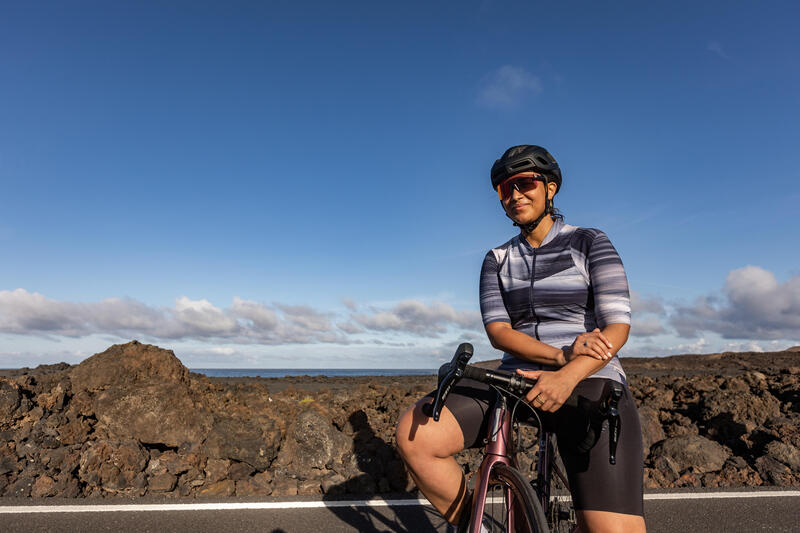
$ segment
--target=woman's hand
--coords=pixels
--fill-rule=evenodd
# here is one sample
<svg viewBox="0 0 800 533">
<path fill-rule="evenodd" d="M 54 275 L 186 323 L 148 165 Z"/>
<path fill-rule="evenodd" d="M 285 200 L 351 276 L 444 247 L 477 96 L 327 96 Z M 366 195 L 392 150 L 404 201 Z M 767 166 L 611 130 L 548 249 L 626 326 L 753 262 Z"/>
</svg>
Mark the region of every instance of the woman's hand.
<svg viewBox="0 0 800 533">
<path fill-rule="evenodd" d="M 605 361 L 610 360 L 613 356 L 610 351 L 613 347 L 612 343 L 608 339 L 597 327 L 592 331 L 578 335 L 572 345 L 566 350 L 564 355 L 566 360 L 569 361 L 580 355 L 592 357 L 599 360 Z"/>
<path fill-rule="evenodd" d="M 560 408 L 570 395 L 577 384 L 573 378 L 557 371 L 527 371 L 518 369 L 517 373 L 526 378 L 538 380 L 533 389 L 526 396 L 526 400 L 536 408 L 543 411 L 554 412 Z"/>
</svg>

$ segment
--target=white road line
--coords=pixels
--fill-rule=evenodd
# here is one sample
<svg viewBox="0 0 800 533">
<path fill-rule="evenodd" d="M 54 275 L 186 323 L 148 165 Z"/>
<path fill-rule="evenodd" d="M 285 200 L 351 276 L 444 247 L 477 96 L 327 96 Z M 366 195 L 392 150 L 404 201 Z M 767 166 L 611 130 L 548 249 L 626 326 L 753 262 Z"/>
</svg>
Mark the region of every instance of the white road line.
<svg viewBox="0 0 800 533">
<path fill-rule="evenodd" d="M 387 500 L 374 499 L 372 500 L 335 501 L 242 502 L 238 503 L 202 503 L 146 504 L 84 505 L 31 505 L 0 506 L 0 514 L 59 513 L 116 512 L 193 511 L 236 510 L 264 510 L 287 509 L 356 507 L 388 507 L 411 506 L 430 506 L 426 499 Z M 716 499 L 794 497 L 800 497 L 800 491 L 760 491 L 756 492 L 672 493 L 653 493 L 644 495 L 644 500 L 671 500 Z"/>
<path fill-rule="evenodd" d="M 699 493 L 656 493 L 644 495 L 644 500 L 668 500 L 691 499 L 726 499 L 749 498 L 789 497 L 800 497 L 800 491 L 792 490 L 786 491 L 769 491 L 747 492 L 721 492 Z"/>
</svg>

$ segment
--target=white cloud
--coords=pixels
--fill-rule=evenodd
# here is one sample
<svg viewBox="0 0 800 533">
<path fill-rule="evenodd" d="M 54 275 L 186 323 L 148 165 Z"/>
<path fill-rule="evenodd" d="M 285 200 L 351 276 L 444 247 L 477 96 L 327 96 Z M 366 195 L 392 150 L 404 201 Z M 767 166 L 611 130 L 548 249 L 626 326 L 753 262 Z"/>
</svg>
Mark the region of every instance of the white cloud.
<svg viewBox="0 0 800 533">
<path fill-rule="evenodd" d="M 320 342 L 349 343 L 348 338 L 332 331 L 329 318 L 324 314 L 308 306 L 293 306 L 277 304 L 272 308 L 236 297 L 229 309 L 221 309 L 205 299 L 194 300 L 184 296 L 176 299 L 173 308 L 156 308 L 132 299 L 111 298 L 91 303 L 78 303 L 58 301 L 23 289 L 0 291 L 0 332 L 20 335 L 82 337 L 94 334 L 105 334 L 123 338 L 139 337 L 157 339 L 223 339 L 233 343 L 254 344 L 316 343 Z"/>
<path fill-rule="evenodd" d="M 728 60 L 729 57 L 724 50 L 722 44 L 716 41 L 712 41 L 708 43 L 708 44 L 706 49 L 711 52 L 719 56 L 724 59 Z"/>
<path fill-rule="evenodd" d="M 356 334 L 364 332 L 362 328 L 352 322 L 341 322 L 336 324 L 337 327 L 343 331 L 350 334 Z"/>
<path fill-rule="evenodd" d="M 778 282 L 773 273 L 758 266 L 748 266 L 730 272 L 726 279 L 722 297 L 707 296 L 699 299 L 691 306 L 678 306 L 669 321 L 682 337 L 697 337 L 704 331 L 715 332 L 728 339 L 774 340 L 800 338 L 800 276 L 795 276 L 783 283 Z"/>
<path fill-rule="evenodd" d="M 648 337 L 666 333 L 666 331 L 661 322 L 657 317 L 651 316 L 642 318 L 632 317 L 631 331 L 631 335 L 638 337 Z"/>
<path fill-rule="evenodd" d="M 662 298 L 651 296 L 643 296 L 637 291 L 631 291 L 630 296 L 631 310 L 633 315 L 640 313 L 647 313 L 664 314 L 665 310 Z"/>
<path fill-rule="evenodd" d="M 172 314 L 178 322 L 185 326 L 187 330 L 199 335 L 218 336 L 229 336 L 237 333 L 239 328 L 235 319 L 227 315 L 220 309 L 216 307 L 207 300 L 192 300 L 186 297 L 180 297 L 176 301 Z"/>
<path fill-rule="evenodd" d="M 512 108 L 518 106 L 525 98 L 542 92 L 542 84 L 540 78 L 519 67 L 505 65 L 485 76 L 481 82 L 477 100 L 482 105 L 493 108 Z"/>
<path fill-rule="evenodd" d="M 230 347 L 212 347 L 209 351 L 215 354 L 226 355 L 231 355 L 237 352 L 236 351 L 235 349 Z"/>
<path fill-rule="evenodd" d="M 0 332 L 23 334 L 33 330 L 45 334 L 54 334 L 72 337 L 80 336 L 88 332 L 84 306 L 80 304 L 51 300 L 38 293 L 30 293 L 23 289 L 17 289 L 13 291 L 0 291 Z"/>
<path fill-rule="evenodd" d="M 111 336 L 110 340 L 138 338 L 142 340 L 207 341 L 244 345 L 282 345 L 315 343 L 338 344 L 370 344 L 374 337 L 387 331 L 419 337 L 435 337 L 451 328 L 466 332 L 480 331 L 480 314 L 475 311 L 458 311 L 446 304 L 437 301 L 429 305 L 415 300 L 406 300 L 387 310 L 371 309 L 343 320 L 334 313 L 322 312 L 308 305 L 264 304 L 236 297 L 229 308 L 221 308 L 206 299 L 194 299 L 184 296 L 177 298 L 172 307 L 154 307 L 129 298 L 110 298 L 90 303 L 77 303 L 54 300 L 22 288 L 11 291 L 0 291 L 0 333 L 58 338 L 84 338 L 97 334 Z M 397 342 L 407 342 L 414 339 L 402 339 Z"/>
<path fill-rule="evenodd" d="M 164 314 L 158 310 L 132 299 L 108 298 L 87 307 L 87 314 L 94 317 L 94 322 L 99 330 L 112 331 L 133 331 L 157 328 L 164 320 Z M 91 321 L 91 317 L 86 319 Z"/>
<path fill-rule="evenodd" d="M 267 308 L 262 304 L 235 297 L 233 303 L 231 310 L 234 315 L 240 318 L 250 321 L 254 329 L 266 332 L 275 330 L 279 322 L 279 318 L 275 312 Z"/>
<path fill-rule="evenodd" d="M 321 313 L 306 305 L 300 305 L 294 306 L 275 303 L 275 306 L 283 312 L 285 318 L 300 327 L 306 329 L 313 331 L 326 332 L 331 330 L 330 320 L 327 314 Z"/>
<path fill-rule="evenodd" d="M 427 337 L 435 337 L 446 331 L 449 326 L 467 330 L 476 330 L 481 328 L 480 312 L 472 311 L 457 311 L 449 305 L 441 302 L 434 302 L 429 305 L 417 300 L 405 300 L 388 310 L 381 310 L 373 309 L 372 314 L 362 313 L 352 315 L 353 320 L 368 330 L 383 331 L 393 331 L 411 333 Z"/>
</svg>

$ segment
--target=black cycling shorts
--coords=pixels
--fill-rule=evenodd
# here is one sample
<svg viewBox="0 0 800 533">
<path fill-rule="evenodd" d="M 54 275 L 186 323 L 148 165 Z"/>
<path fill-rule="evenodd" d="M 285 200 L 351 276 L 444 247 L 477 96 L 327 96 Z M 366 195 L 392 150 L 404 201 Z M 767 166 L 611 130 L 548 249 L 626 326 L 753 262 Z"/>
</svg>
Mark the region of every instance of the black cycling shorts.
<svg viewBox="0 0 800 533">
<path fill-rule="evenodd" d="M 626 385 L 625 393 L 619 404 L 621 430 L 618 442 L 615 466 L 609 463 L 609 434 L 607 422 L 598 428 L 596 441 L 588 451 L 582 452 L 575 448 L 576 442 L 582 440 L 586 428 L 588 415 L 565 407 L 554 413 L 544 413 L 543 421 L 547 429 L 556 433 L 559 451 L 566 468 L 575 509 L 605 511 L 643 516 L 643 447 L 641 430 L 636 405 Z M 452 389 L 447 399 L 446 405 L 458 422 L 464 436 L 465 448 L 482 447 L 487 434 L 490 410 L 495 401 L 497 393 L 487 385 L 464 378 Z M 589 378 L 580 382 L 575 389 L 577 394 L 587 399 L 591 404 L 598 405 L 610 380 L 603 378 Z M 525 420 L 532 415 L 527 407 L 519 405 L 514 416 L 519 420 Z"/>
</svg>

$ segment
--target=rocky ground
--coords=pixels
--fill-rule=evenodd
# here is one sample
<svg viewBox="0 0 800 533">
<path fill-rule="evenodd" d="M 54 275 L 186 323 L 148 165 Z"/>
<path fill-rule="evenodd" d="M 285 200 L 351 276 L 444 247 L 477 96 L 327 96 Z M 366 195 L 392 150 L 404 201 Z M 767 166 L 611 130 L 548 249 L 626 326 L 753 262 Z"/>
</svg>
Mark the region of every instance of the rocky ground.
<svg viewBox="0 0 800 533">
<path fill-rule="evenodd" d="M 0 376 L 0 494 L 9 497 L 99 497 L 160 495 L 170 497 L 201 497 L 316 494 L 332 495 L 411 492 L 415 489 L 393 447 L 394 424 L 400 413 L 435 386 L 435 377 L 357 378 L 211 379 L 188 371 L 171 351 L 135 342 L 113 346 L 75 366 L 60 364 L 5 372 Z M 734 353 L 623 360 L 639 407 L 645 450 L 645 483 L 646 487 L 800 485 L 800 348 L 774 353 Z M 524 469 L 531 469 L 536 449 L 533 428 L 522 434 L 519 462 Z M 480 454 L 476 449 L 458 457 L 469 474 L 475 471 Z"/>
</svg>

